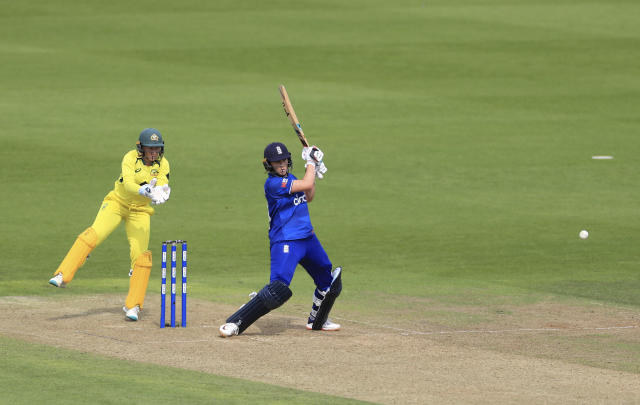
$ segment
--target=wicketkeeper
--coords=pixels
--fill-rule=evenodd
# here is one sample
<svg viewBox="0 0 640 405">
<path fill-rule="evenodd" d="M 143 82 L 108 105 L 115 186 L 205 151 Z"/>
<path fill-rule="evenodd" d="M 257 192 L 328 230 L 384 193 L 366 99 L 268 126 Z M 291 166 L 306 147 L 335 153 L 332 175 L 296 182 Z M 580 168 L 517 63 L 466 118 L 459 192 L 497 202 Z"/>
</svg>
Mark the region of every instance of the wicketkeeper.
<svg viewBox="0 0 640 405">
<path fill-rule="evenodd" d="M 323 162 L 323 154 L 316 146 L 303 148 L 302 155 L 306 168 L 304 177 L 299 180 L 290 171 L 292 164 L 291 155 L 284 144 L 276 142 L 265 147 L 263 164 L 268 174 L 264 187 L 265 194 L 268 204 L 270 223 L 269 231 L 271 264 L 270 282 L 235 313 L 229 317 L 219 330 L 222 337 L 230 337 L 241 333 L 259 318 L 282 305 L 293 295 L 289 287 L 297 265 L 301 265 L 313 279 L 316 286 L 314 293 L 312 308 L 306 324 L 308 330 L 338 331 L 341 325 L 329 321 L 328 316 L 336 298 L 341 293 L 341 266 L 333 269 L 332 264 L 315 234 L 311 223 L 307 204 L 313 200 L 315 193 L 315 178 L 318 172 L 325 173 L 327 170 Z"/>
<path fill-rule="evenodd" d="M 150 204 L 161 204 L 166 202 L 170 195 L 169 178 L 170 168 L 168 160 L 164 156 L 164 142 L 159 130 L 148 127 L 141 132 L 135 149 L 126 153 L 122 161 L 121 173 L 115 182 L 115 188 L 106 195 L 92 225 L 79 235 L 49 282 L 56 287 L 63 287 L 72 281 L 76 272 L 85 262 L 92 250 L 105 240 L 123 220 L 130 247 L 130 256 L 131 264 L 129 290 L 123 309 L 128 320 L 137 321 L 144 302 L 152 264 L 152 254 L 148 249 L 150 233 L 150 218 L 154 211 Z"/>
</svg>

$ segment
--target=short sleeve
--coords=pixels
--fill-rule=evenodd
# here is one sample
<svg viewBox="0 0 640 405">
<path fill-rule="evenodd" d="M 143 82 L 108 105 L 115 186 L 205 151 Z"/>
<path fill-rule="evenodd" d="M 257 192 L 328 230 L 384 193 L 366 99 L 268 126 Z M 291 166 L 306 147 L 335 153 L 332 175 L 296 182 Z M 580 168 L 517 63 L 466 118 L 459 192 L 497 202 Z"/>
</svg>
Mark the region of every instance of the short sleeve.
<svg viewBox="0 0 640 405">
<path fill-rule="evenodd" d="M 280 178 L 282 177 L 270 177 L 266 183 L 266 192 L 273 197 L 277 198 L 289 196 L 291 194 L 291 190 L 293 179 L 290 177 Z"/>
</svg>

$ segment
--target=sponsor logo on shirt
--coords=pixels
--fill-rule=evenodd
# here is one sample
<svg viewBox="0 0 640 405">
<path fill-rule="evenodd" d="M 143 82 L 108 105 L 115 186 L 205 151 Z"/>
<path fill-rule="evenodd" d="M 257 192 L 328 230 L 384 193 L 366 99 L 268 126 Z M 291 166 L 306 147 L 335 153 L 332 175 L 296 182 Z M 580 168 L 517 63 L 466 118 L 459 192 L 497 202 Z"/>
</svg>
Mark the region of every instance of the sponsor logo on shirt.
<svg viewBox="0 0 640 405">
<path fill-rule="evenodd" d="M 135 173 L 137 173 L 141 171 L 141 168 L 137 168 L 136 170 L 135 168 Z"/>
<path fill-rule="evenodd" d="M 307 202 L 305 193 L 304 195 L 303 193 L 302 195 L 293 199 L 294 206 L 297 206 L 301 204 L 301 203 L 305 203 Z"/>
</svg>

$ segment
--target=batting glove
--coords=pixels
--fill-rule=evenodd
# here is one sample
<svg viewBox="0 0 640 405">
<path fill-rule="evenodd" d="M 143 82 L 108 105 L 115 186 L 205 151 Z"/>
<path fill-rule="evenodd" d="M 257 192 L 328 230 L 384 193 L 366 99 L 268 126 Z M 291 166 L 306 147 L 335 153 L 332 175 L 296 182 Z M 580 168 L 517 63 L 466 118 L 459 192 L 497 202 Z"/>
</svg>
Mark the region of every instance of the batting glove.
<svg viewBox="0 0 640 405">
<path fill-rule="evenodd" d="M 321 162 L 323 159 L 324 154 L 316 145 L 309 147 L 304 147 L 302 150 L 302 159 L 306 161 L 312 160 L 316 162 Z"/>
<path fill-rule="evenodd" d="M 327 168 L 323 162 L 320 162 L 316 163 L 316 176 L 321 179 L 323 178 L 328 169 Z"/>
<path fill-rule="evenodd" d="M 316 163 L 310 155 L 312 147 L 303 147 L 302 152 L 302 159 L 305 160 L 305 167 L 309 165 L 315 165 Z"/>
</svg>

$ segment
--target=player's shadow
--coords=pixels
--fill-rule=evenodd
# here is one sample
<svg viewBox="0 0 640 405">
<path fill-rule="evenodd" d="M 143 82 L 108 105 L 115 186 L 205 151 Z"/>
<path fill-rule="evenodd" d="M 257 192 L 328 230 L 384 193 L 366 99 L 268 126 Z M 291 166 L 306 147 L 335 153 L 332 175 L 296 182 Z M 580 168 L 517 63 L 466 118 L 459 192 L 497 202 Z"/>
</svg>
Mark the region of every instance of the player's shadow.
<svg viewBox="0 0 640 405">
<path fill-rule="evenodd" d="M 88 317 L 96 315 L 105 314 L 123 313 L 121 309 L 110 307 L 105 308 L 96 308 L 81 312 L 70 314 L 66 314 L 61 316 L 49 318 L 50 321 L 54 321 L 61 320 Z"/>
<path fill-rule="evenodd" d="M 246 331 L 242 335 L 271 336 L 279 335 L 290 329 L 299 329 L 305 326 L 301 326 L 298 320 L 287 318 L 268 318 L 259 320 Z M 253 330 L 253 332 L 249 331 L 254 327 L 259 328 L 259 331 Z"/>
</svg>

